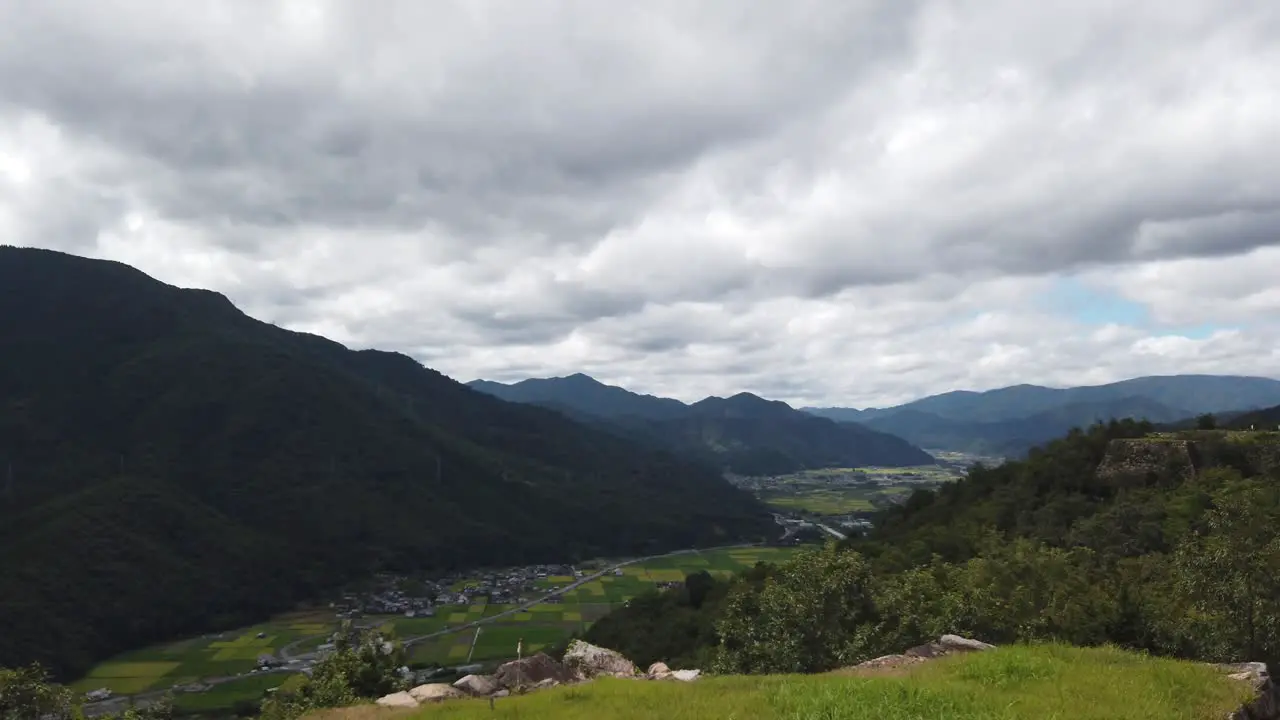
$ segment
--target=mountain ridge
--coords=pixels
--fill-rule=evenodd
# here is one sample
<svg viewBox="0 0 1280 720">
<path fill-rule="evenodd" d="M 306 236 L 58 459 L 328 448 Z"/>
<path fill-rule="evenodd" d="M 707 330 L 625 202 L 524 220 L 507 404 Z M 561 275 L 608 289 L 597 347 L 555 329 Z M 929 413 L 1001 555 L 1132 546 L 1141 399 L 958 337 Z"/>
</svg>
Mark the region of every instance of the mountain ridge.
<svg viewBox="0 0 1280 720">
<path fill-rule="evenodd" d="M 857 409 L 848 407 L 804 407 L 800 410 L 838 419 L 860 421 L 907 409 L 924 411 L 944 418 L 974 420 L 1010 420 L 1073 402 L 1097 402 L 1136 396 L 1147 397 L 1189 413 L 1242 409 L 1260 409 L 1274 403 L 1265 400 L 1251 408 L 1256 393 L 1280 403 L 1280 380 L 1257 376 L 1194 374 L 1140 376 L 1105 384 L 1062 387 L 1051 387 L 1024 383 L 981 391 L 955 390 L 928 396 L 894 406 Z"/>
<path fill-rule="evenodd" d="M 580 373 L 566 377 L 525 380 L 512 385 L 479 380 L 468 385 L 513 402 L 528 402 L 558 409 L 574 419 L 593 424 L 652 447 L 664 447 L 733 473 L 749 475 L 781 474 L 818 467 L 883 465 L 898 466 L 933 464 L 933 457 L 899 437 L 858 425 L 841 424 L 801 412 L 781 401 L 769 400 L 745 391 L 725 398 L 712 396 L 688 405 L 676 400 L 636 394 L 616 386 L 608 386 Z"/>
<path fill-rule="evenodd" d="M 806 412 L 843 422 L 854 421 L 881 431 L 896 434 L 926 448 L 1017 455 L 1074 427 L 1085 427 L 1096 421 L 1127 418 L 1146 419 L 1156 423 L 1175 423 L 1204 413 L 1235 414 L 1280 403 L 1280 380 L 1258 377 L 1190 374 L 1184 375 L 1145 376 L 1101 385 L 1055 388 L 1024 384 L 984 391 L 951 391 L 887 408 L 802 408 Z"/>
</svg>

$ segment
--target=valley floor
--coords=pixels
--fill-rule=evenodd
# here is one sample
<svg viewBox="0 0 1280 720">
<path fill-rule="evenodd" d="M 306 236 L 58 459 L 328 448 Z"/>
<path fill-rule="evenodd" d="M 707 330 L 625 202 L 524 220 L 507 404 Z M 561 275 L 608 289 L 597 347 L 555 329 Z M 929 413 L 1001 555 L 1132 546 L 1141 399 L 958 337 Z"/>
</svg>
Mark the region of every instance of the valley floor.
<svg viewBox="0 0 1280 720">
<path fill-rule="evenodd" d="M 639 561 L 599 560 L 599 577 L 575 586 L 576 577 L 548 577 L 537 581 L 536 600 L 522 612 L 513 612 L 519 605 L 492 603 L 479 596 L 470 604 L 437 606 L 434 617 L 407 618 L 401 615 L 360 617 L 356 625 L 379 628 L 402 640 L 417 640 L 408 648 L 412 662 L 450 666 L 473 662 L 488 665 L 515 657 L 518 643 L 531 653 L 563 641 L 628 600 L 667 583 L 682 581 L 687 573 L 704 570 L 717 577 L 729 577 L 760 562 L 784 562 L 796 548 L 734 546 L 723 548 L 676 552 Z M 80 694 L 104 687 L 116 697 L 112 702 L 90 706 L 94 712 L 123 707 L 130 700 L 156 698 L 172 690 L 176 707 L 187 712 L 228 711 L 238 703 L 258 703 L 272 688 L 290 689 L 303 681 L 300 673 L 311 666 L 320 647 L 338 627 L 338 617 L 331 610 L 289 614 L 258 625 L 139 649 L 105 661 L 71 686 Z M 269 672 L 253 672 L 263 654 L 280 658 L 288 663 Z"/>
<path fill-rule="evenodd" d="M 393 711 L 370 706 L 332 711 L 311 716 L 308 720 L 409 720 L 519 718 L 523 720 L 708 720 L 718 718 L 741 720 L 817 719 L 830 720 L 1148 720 L 1219 720 L 1237 708 L 1248 696 L 1248 688 L 1206 665 L 1147 657 L 1114 649 L 1084 649 L 1053 645 L 1005 647 L 994 651 L 949 657 L 903 670 L 874 674 L 850 670 L 811 676 L 711 677 L 690 684 L 609 679 L 498 700 L 491 711 L 487 700 L 463 700 L 411 711 Z"/>
</svg>

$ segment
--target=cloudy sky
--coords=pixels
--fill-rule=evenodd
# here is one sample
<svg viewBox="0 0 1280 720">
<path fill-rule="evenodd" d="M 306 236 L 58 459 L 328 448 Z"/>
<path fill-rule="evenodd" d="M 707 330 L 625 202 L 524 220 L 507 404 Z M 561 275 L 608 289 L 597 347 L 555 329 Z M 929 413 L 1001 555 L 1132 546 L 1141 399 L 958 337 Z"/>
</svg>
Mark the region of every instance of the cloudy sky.
<svg viewBox="0 0 1280 720">
<path fill-rule="evenodd" d="M 1270 0 L 865 0 L 673 2 L 352 0 L 0 0 L 0 242 L 121 260 L 169 283 L 220 290 L 252 316 L 358 346 L 401 350 L 459 379 L 513 379 L 584 372 L 631 389 L 689 399 L 747 390 L 800 404 L 877 406 L 954 388 L 982 389 L 1018 383 L 1089 384 L 1146 374 L 1200 372 L 1280 376 L 1280 5 Z"/>
</svg>

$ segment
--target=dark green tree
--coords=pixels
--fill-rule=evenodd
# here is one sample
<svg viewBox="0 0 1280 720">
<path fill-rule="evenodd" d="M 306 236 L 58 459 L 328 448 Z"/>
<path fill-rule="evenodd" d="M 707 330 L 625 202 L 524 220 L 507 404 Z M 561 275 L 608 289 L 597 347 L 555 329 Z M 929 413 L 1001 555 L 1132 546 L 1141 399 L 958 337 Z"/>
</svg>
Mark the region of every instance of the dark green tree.
<svg viewBox="0 0 1280 720">
<path fill-rule="evenodd" d="M 399 642 L 375 630 L 353 631 L 349 622 L 341 629 L 333 652 L 315 665 L 309 678 L 297 691 L 275 695 L 262 704 L 262 720 L 292 720 L 317 709 L 341 707 L 407 689 L 410 681 L 402 671 L 406 664 L 406 653 Z"/>
<path fill-rule="evenodd" d="M 781 673 L 814 672 L 852 664 L 865 659 L 880 648 L 874 643 L 875 613 L 870 565 L 857 553 L 838 550 L 833 542 L 822 549 L 806 549 L 765 579 L 761 587 L 742 580 L 736 583 L 725 603 L 717 628 L 721 642 L 714 669 L 726 673 Z"/>
<path fill-rule="evenodd" d="M 1280 656 L 1280 524 L 1280 498 L 1273 484 L 1240 480 L 1236 480 L 1214 494 L 1214 508 L 1207 514 L 1203 530 L 1182 542 L 1175 555 L 1178 585 L 1201 617 L 1207 619 L 1212 630 L 1204 635 L 1205 649 L 1223 660 L 1250 660 Z"/>
<path fill-rule="evenodd" d="M 715 580 L 705 569 L 697 572 L 686 575 L 684 585 L 688 598 L 689 605 L 696 610 L 701 608 L 705 599 L 715 586 Z"/>
</svg>

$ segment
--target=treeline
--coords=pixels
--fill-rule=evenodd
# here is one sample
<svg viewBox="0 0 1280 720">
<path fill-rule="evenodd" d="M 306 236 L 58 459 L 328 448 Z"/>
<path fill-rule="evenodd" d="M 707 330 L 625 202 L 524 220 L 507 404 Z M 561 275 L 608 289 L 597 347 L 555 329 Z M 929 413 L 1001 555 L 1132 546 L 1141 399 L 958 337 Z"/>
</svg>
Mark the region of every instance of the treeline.
<svg viewBox="0 0 1280 720">
<path fill-rule="evenodd" d="M 1136 484 L 1120 487 L 1098 479 L 1094 472 L 1112 439 L 1141 437 L 1151 430 L 1145 423 L 1116 422 L 1081 430 L 1032 453 L 1027 460 L 973 470 L 960 482 L 913 495 L 905 504 L 881 514 L 876 530 L 869 536 L 806 552 L 784 566 L 756 568 L 748 577 L 713 584 L 706 596 L 715 599 L 695 608 L 685 589 L 639 600 L 603 619 L 588 632 L 588 639 L 610 644 L 642 663 L 673 656 L 726 672 L 810 672 L 835 668 L 904 649 L 952 631 L 996 643 L 1050 639 L 1084 646 L 1111 643 L 1165 655 L 1224 661 L 1280 661 L 1280 488 L 1273 470 L 1255 465 L 1257 454 L 1222 435 L 1202 434 L 1196 444 L 1202 468 L 1192 481 L 1159 472 Z"/>
</svg>

